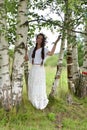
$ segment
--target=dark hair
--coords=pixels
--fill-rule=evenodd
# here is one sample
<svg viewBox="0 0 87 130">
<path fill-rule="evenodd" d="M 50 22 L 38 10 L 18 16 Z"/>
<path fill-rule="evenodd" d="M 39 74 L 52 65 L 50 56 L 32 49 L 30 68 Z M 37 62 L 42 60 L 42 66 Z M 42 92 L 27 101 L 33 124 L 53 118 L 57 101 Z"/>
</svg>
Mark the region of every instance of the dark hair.
<svg viewBox="0 0 87 130">
<path fill-rule="evenodd" d="M 41 47 L 42 48 L 41 55 L 42 60 L 41 65 L 43 65 L 44 55 L 44 47 L 46 42 L 46 38 L 44 34 L 43 33 L 39 33 L 36 38 L 37 40 L 38 36 L 42 35 L 41 36 L 43 37 Z M 37 47 L 37 42 L 36 45 L 33 51 L 32 56 L 32 65 L 34 62 L 34 60 Z"/>
</svg>

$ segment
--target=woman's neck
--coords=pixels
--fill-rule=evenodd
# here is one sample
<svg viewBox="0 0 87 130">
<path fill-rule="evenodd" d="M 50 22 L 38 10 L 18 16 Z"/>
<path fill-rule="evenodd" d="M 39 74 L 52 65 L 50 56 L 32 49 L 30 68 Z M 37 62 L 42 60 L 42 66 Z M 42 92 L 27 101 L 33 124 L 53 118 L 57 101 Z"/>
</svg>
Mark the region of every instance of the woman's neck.
<svg viewBox="0 0 87 130">
<path fill-rule="evenodd" d="M 39 45 L 37 45 L 37 49 L 41 48 L 41 46 Z"/>
</svg>

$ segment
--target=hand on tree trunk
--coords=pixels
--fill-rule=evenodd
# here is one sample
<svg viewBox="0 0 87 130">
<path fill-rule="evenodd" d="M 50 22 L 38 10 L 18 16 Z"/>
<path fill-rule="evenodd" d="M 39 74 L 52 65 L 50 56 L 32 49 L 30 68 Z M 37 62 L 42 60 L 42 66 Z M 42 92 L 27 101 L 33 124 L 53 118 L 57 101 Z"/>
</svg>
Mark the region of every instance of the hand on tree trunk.
<svg viewBox="0 0 87 130">
<path fill-rule="evenodd" d="M 24 57 L 25 61 L 28 61 L 28 55 L 26 53 Z"/>
</svg>

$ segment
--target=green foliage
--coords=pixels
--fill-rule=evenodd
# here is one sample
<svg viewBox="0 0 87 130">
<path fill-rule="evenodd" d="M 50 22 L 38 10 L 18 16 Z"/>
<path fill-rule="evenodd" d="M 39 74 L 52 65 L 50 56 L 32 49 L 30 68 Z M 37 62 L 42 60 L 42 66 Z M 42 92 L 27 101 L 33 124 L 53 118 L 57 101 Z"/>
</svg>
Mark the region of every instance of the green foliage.
<svg viewBox="0 0 87 130">
<path fill-rule="evenodd" d="M 29 22 L 28 31 L 28 43 L 31 44 L 32 44 L 32 40 L 35 34 L 35 33 L 36 28 L 39 32 L 43 27 L 50 28 L 51 31 L 58 31 L 58 32 L 66 29 L 64 22 L 64 18 L 61 14 L 65 13 L 65 1 L 63 0 L 49 0 L 45 1 L 41 0 L 41 1 L 36 0 L 32 2 L 28 1 L 28 12 L 26 14 L 28 17 L 28 24 Z M 8 43 L 13 44 L 14 44 L 17 36 L 16 35 L 17 16 L 18 2 L 17 0 L 13 0 L 9 1 L 10 0 L 5 0 L 5 7 L 7 14 L 7 21 L 8 25 L 7 30 Z M 85 20 L 86 18 L 86 11 L 87 13 L 85 6 L 84 8 L 85 2 L 85 0 L 84 1 L 76 0 L 78 1 L 72 0 L 70 0 L 68 4 L 69 10 L 70 8 L 75 15 L 77 17 L 70 22 L 74 24 L 73 25 L 77 26 L 82 23 L 83 23 L 82 19 L 78 18 L 81 16 L 82 18 L 83 16 Z M 55 21 L 54 18 L 50 16 L 50 12 L 52 12 L 52 13 L 57 15 L 58 17 L 57 21 L 56 19 Z M 41 14 L 40 12 L 44 11 L 45 12 L 49 7 L 49 13 L 48 13 L 44 15 L 43 13 Z M 64 24 L 64 28 L 63 26 Z M 81 6 L 82 5 L 84 6 Z"/>
<path fill-rule="evenodd" d="M 15 43 L 16 35 L 16 30 L 17 20 L 16 16 L 17 18 L 17 10 L 18 2 L 15 0 L 16 1 L 12 0 L 11 1 L 5 0 L 5 4 L 7 17 L 6 19 L 7 23 L 7 35 L 8 43 L 10 44 L 14 44 Z"/>
</svg>

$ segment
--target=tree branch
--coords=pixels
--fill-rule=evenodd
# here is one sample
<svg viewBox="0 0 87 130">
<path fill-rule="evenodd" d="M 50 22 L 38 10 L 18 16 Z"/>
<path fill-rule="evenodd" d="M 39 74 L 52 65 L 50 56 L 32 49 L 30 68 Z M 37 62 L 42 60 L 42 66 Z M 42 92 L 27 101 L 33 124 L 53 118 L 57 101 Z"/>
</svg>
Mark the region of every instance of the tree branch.
<svg viewBox="0 0 87 130">
<path fill-rule="evenodd" d="M 87 33 L 79 31 L 71 30 L 73 32 L 80 33 L 86 35 L 87 35 Z"/>
<path fill-rule="evenodd" d="M 35 19 L 33 20 L 27 21 L 21 25 L 19 26 L 21 26 L 25 25 L 23 26 L 27 25 L 32 22 L 42 21 L 47 22 L 55 22 L 55 21 L 53 21 L 49 19 L 50 20 L 42 19 Z M 87 35 L 87 33 L 86 32 L 78 31 L 72 29 L 68 29 L 73 32 L 82 34 Z M 56 27 L 57 26 L 59 26 L 63 31 L 64 27 L 65 26 L 60 25 L 56 20 Z"/>
</svg>

